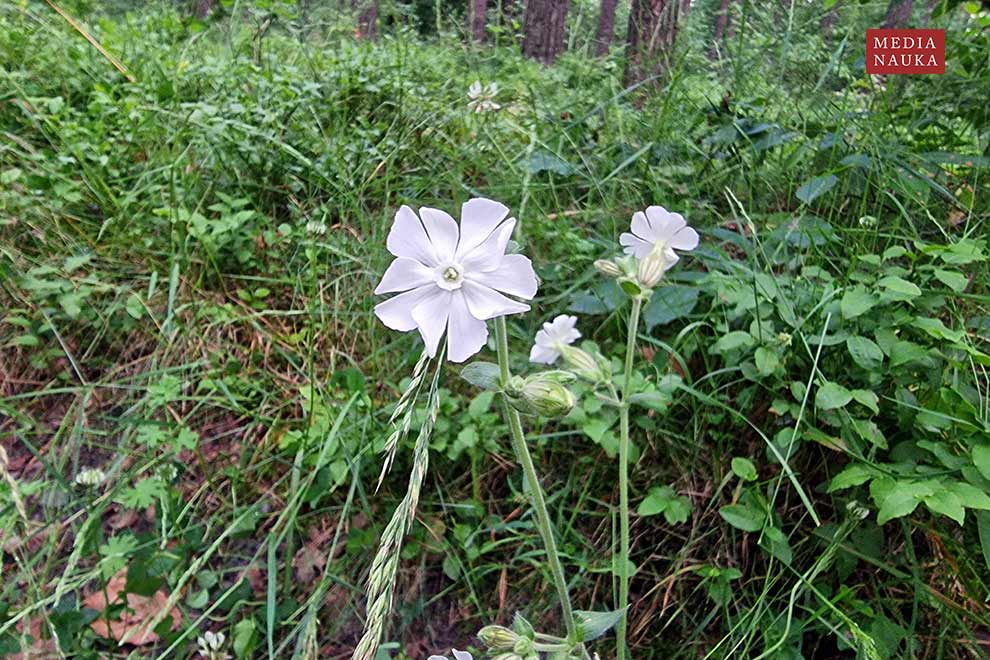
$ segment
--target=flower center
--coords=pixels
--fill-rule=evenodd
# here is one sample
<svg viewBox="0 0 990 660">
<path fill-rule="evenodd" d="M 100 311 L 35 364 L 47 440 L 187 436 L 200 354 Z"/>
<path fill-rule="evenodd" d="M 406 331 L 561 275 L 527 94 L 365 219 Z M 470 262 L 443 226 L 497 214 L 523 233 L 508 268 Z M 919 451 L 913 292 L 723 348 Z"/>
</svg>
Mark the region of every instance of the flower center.
<svg viewBox="0 0 990 660">
<path fill-rule="evenodd" d="M 463 280 L 463 271 L 459 264 L 447 264 L 436 268 L 436 277 L 435 281 L 438 287 L 451 291 L 461 288 Z"/>
</svg>

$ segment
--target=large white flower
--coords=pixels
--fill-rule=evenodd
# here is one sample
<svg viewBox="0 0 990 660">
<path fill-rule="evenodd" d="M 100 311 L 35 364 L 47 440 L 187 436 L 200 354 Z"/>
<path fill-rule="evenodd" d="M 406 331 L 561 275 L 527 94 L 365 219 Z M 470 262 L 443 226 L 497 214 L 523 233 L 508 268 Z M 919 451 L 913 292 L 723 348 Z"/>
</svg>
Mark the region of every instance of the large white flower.
<svg viewBox="0 0 990 660">
<path fill-rule="evenodd" d="M 454 660 L 473 660 L 471 653 L 462 651 L 458 651 L 457 649 L 452 649 L 454 656 Z M 444 656 L 432 655 L 426 660 L 449 660 Z"/>
<path fill-rule="evenodd" d="M 679 257 L 674 250 L 690 251 L 697 247 L 699 240 L 697 232 L 689 226 L 680 214 L 669 212 L 661 206 L 650 206 L 643 212 L 634 213 L 631 223 L 631 233 L 621 233 L 620 244 L 624 246 L 626 254 L 632 254 L 638 259 L 643 259 L 652 252 L 662 253 L 667 270 L 678 261 Z"/>
<path fill-rule="evenodd" d="M 504 315 L 528 311 L 530 306 L 509 298 L 505 294 L 529 300 L 535 296 L 538 285 L 531 261 L 523 255 L 504 254 L 516 223 L 514 218 L 506 219 L 509 209 L 502 204 L 485 198 L 474 198 L 462 205 L 460 226 L 451 216 L 440 210 L 424 207 L 416 214 L 408 205 L 399 208 L 387 239 L 387 249 L 396 257 L 375 290 L 376 294 L 403 292 L 375 306 L 375 313 L 387 327 L 401 331 L 419 330 L 430 356 L 435 356 L 441 339 L 447 333 L 447 357 L 454 362 L 462 362 L 480 350 L 489 335 L 485 320 Z"/>
<path fill-rule="evenodd" d="M 476 80 L 470 86 L 468 92 L 469 101 L 467 105 L 472 112 L 477 113 L 496 111 L 502 106 L 494 101 L 498 93 L 498 85 L 493 82 L 483 87 L 480 81 Z"/>
<path fill-rule="evenodd" d="M 530 355 L 530 361 L 536 363 L 552 364 L 561 356 L 561 347 L 572 343 L 582 336 L 575 328 L 577 317 L 569 315 L 559 315 L 551 322 L 544 323 L 542 329 L 537 332 Z"/>
</svg>

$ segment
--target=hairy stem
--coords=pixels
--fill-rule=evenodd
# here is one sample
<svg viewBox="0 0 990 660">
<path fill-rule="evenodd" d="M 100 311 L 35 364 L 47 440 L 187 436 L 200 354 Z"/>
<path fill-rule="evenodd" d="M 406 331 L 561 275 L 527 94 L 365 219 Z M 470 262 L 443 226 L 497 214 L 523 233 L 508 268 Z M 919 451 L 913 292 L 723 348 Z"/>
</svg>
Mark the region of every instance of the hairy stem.
<svg viewBox="0 0 990 660">
<path fill-rule="evenodd" d="M 529 488 L 529 494 L 535 511 L 538 526 L 545 548 L 548 561 L 557 591 L 568 636 L 571 639 L 576 639 L 576 631 L 573 610 L 563 568 L 559 558 L 550 518 L 538 475 L 526 442 L 519 413 L 509 405 L 507 396 L 503 393 L 502 397 L 506 420 L 508 424 L 514 451 L 525 473 Z M 504 386 L 510 377 L 506 325 L 503 316 L 495 319 L 498 361 L 501 379 Z"/>
<path fill-rule="evenodd" d="M 620 547 L 618 560 L 619 588 L 619 608 L 623 611 L 617 627 L 617 660 L 624 660 L 626 656 L 626 647 L 627 613 L 629 594 L 629 576 L 628 571 L 630 547 L 630 528 L 628 482 L 629 444 L 629 400 L 632 384 L 632 373 L 642 300 L 634 297 L 630 313 L 620 411 L 619 479 L 620 529 Z"/>
</svg>

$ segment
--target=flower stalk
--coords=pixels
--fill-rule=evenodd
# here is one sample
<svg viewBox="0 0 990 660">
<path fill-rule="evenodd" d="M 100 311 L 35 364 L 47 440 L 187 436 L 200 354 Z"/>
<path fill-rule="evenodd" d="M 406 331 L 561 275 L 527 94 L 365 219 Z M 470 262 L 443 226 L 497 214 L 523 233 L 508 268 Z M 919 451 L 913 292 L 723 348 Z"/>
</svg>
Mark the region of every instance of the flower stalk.
<svg viewBox="0 0 990 660">
<path fill-rule="evenodd" d="M 507 395 L 503 393 L 502 397 L 504 414 L 509 428 L 514 452 L 524 471 L 529 487 L 530 499 L 536 514 L 538 528 L 544 544 L 548 561 L 558 595 L 567 633 L 569 639 L 576 640 L 577 634 L 572 605 L 564 572 L 558 553 L 551 522 L 539 478 L 525 439 L 519 412 L 511 406 Z M 497 317 L 495 321 L 498 363 L 501 383 L 508 383 L 510 376 L 506 323 L 504 317 Z"/>
<path fill-rule="evenodd" d="M 619 608 L 622 612 L 617 628 L 617 660 L 623 660 L 626 656 L 626 638 L 630 576 L 628 572 L 630 548 L 629 486 L 628 469 L 630 445 L 629 420 L 629 398 L 632 386 L 632 375 L 641 306 L 643 301 L 641 297 L 633 297 L 629 320 L 628 335 L 624 366 L 622 391 L 620 403 L 619 484 L 620 518 L 619 581 Z"/>
</svg>

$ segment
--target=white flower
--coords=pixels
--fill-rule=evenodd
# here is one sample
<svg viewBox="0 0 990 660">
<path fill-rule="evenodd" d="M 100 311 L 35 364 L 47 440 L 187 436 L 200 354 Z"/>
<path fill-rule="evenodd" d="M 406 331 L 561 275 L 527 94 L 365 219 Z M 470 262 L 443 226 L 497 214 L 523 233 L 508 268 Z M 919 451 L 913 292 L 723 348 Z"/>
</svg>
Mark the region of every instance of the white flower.
<svg viewBox="0 0 990 660">
<path fill-rule="evenodd" d="M 467 107 L 472 111 L 476 113 L 480 113 L 499 110 L 502 106 L 493 100 L 497 95 L 498 91 L 498 87 L 496 83 L 492 82 L 486 86 L 482 86 L 481 82 L 477 80 L 470 85 L 468 92 L 469 101 Z"/>
<path fill-rule="evenodd" d="M 561 347 L 572 343 L 582 336 L 575 328 L 577 317 L 568 315 L 559 315 L 551 322 L 544 323 L 542 329 L 537 332 L 530 355 L 530 361 L 536 363 L 552 364 L 561 356 Z"/>
<path fill-rule="evenodd" d="M 509 298 L 505 294 L 529 300 L 535 296 L 538 285 L 531 261 L 522 255 L 504 253 L 516 223 L 514 218 L 505 219 L 510 210 L 499 202 L 475 197 L 462 205 L 460 226 L 451 216 L 440 210 L 424 207 L 416 214 L 408 205 L 399 208 L 387 240 L 387 249 L 396 257 L 375 290 L 376 294 L 403 292 L 375 306 L 375 313 L 387 327 L 401 331 L 419 330 L 430 356 L 435 356 L 442 336 L 447 333 L 447 356 L 451 361 L 462 362 L 480 350 L 487 340 L 488 332 L 485 320 L 500 316 L 528 311 L 529 306 Z"/>
<path fill-rule="evenodd" d="M 196 640 L 199 647 L 199 655 L 214 660 L 220 660 L 229 658 L 229 654 L 220 652 L 225 642 L 225 637 L 224 633 L 214 633 L 211 631 L 207 631 Z"/>
<path fill-rule="evenodd" d="M 472 656 L 469 652 L 459 651 L 456 649 L 452 649 L 454 660 L 473 660 Z M 444 656 L 436 655 L 432 655 L 426 660 L 449 660 Z"/>
<path fill-rule="evenodd" d="M 106 475 L 100 468 L 85 468 L 77 474 L 74 481 L 78 485 L 88 487 L 95 487 L 101 485 L 106 479 Z"/>
<path fill-rule="evenodd" d="M 631 233 L 621 233 L 620 244 L 625 247 L 625 252 L 634 256 L 638 259 L 643 259 L 653 252 L 662 253 L 667 270 L 680 259 L 674 250 L 690 251 L 697 247 L 699 240 L 697 232 L 689 226 L 680 214 L 669 212 L 661 206 L 650 206 L 643 212 L 634 213 L 631 223 Z"/>
<path fill-rule="evenodd" d="M 322 221 L 309 221 L 306 225 L 306 229 L 307 233 L 318 235 L 325 235 L 327 227 Z"/>
</svg>

